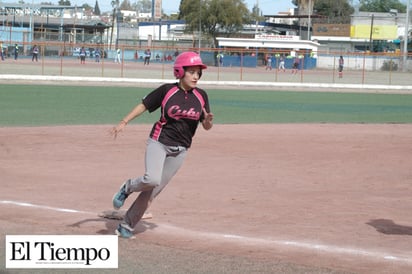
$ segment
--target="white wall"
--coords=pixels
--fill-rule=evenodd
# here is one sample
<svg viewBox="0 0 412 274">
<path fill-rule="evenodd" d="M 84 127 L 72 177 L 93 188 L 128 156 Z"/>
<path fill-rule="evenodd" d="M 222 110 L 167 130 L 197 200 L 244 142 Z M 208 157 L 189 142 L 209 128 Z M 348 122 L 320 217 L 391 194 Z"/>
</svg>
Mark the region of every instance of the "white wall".
<svg viewBox="0 0 412 274">
<path fill-rule="evenodd" d="M 352 56 L 351 55 L 347 56 L 343 55 L 345 63 L 345 69 L 356 70 L 362 70 L 364 69 L 370 71 L 379 71 L 383 65 L 383 63 L 392 60 L 396 64 L 398 64 L 398 69 L 401 69 L 402 65 L 402 57 L 378 56 L 362 56 L 364 55 Z M 317 60 L 317 69 L 332 69 L 338 67 L 338 63 L 339 55 L 334 56 L 330 56 L 320 55 Z M 410 71 L 412 65 L 412 60 L 408 60 L 407 65 Z"/>
</svg>

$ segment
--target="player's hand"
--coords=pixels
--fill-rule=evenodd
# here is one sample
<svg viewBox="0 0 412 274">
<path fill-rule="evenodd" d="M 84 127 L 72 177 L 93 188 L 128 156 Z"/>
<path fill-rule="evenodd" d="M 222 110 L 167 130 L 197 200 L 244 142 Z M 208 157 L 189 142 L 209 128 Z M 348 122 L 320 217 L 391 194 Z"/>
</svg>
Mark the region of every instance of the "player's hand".
<svg viewBox="0 0 412 274">
<path fill-rule="evenodd" d="M 205 108 L 203 108 L 204 116 L 204 121 L 208 122 L 212 122 L 213 118 L 214 114 L 213 116 L 213 113 L 208 113 Z"/>
<path fill-rule="evenodd" d="M 113 137 L 115 140 L 118 134 L 119 133 L 124 130 L 124 129 L 127 124 L 126 122 L 122 120 L 119 124 L 111 129 L 109 133 L 113 136 Z"/>
<path fill-rule="evenodd" d="M 213 121 L 214 116 L 213 113 L 208 113 L 204 107 L 203 109 L 204 115 L 204 119 L 202 123 L 204 128 L 207 130 L 211 128 L 213 125 L 212 121 Z"/>
</svg>

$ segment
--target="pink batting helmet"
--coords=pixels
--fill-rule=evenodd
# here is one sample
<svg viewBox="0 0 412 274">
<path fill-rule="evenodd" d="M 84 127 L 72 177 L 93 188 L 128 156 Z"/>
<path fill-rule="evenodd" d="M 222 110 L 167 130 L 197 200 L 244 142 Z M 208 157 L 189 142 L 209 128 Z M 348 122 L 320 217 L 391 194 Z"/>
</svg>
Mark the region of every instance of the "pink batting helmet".
<svg viewBox="0 0 412 274">
<path fill-rule="evenodd" d="M 177 57 L 174 64 L 173 71 L 174 69 L 174 74 L 177 79 L 180 79 L 184 77 L 184 69 L 185 67 L 194 66 L 200 66 L 202 70 L 207 68 L 207 66 L 203 64 L 199 54 L 192 52 L 184 52 L 177 56 Z"/>
</svg>

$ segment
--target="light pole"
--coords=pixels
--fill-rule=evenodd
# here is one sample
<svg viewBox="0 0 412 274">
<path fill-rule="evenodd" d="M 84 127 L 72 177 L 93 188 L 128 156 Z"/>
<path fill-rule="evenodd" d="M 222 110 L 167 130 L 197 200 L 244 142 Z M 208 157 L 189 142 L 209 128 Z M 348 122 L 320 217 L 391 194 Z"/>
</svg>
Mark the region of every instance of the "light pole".
<svg viewBox="0 0 412 274">
<path fill-rule="evenodd" d="M 404 43 L 403 54 L 403 72 L 405 72 L 407 71 L 407 67 L 408 49 L 409 29 L 409 20 L 410 4 L 410 0 L 407 0 L 406 16 L 405 23 Z"/>
<path fill-rule="evenodd" d="M 201 14 L 202 4 L 202 0 L 199 0 L 199 35 L 198 39 L 199 55 L 201 51 L 201 38 L 202 34 L 201 23 L 201 18 L 202 12 Z"/>
<path fill-rule="evenodd" d="M 119 10 L 118 6 L 117 4 L 116 11 L 116 26 L 117 30 L 116 35 L 116 51 L 119 47 L 119 40 L 120 32 L 119 34 L 120 30 L 120 24 L 119 20 L 121 15 L 120 8 Z"/>
<path fill-rule="evenodd" d="M 308 24 L 307 28 L 308 26 L 307 32 L 308 30 L 307 36 L 307 40 L 310 40 L 311 22 L 311 16 L 312 6 L 311 8 L 312 4 L 312 2 L 313 1 L 309 0 L 309 4 L 308 17 Z"/>
<path fill-rule="evenodd" d="M 372 14 L 371 17 L 370 33 L 369 44 L 370 42 L 369 48 L 369 50 L 372 54 L 373 50 L 373 36 L 374 20 L 374 14 Z"/>
<path fill-rule="evenodd" d="M 255 35 L 259 34 L 258 33 L 258 28 L 259 24 L 258 20 L 259 14 L 259 2 L 260 1 L 256 0 L 256 20 L 255 31 Z"/>
</svg>

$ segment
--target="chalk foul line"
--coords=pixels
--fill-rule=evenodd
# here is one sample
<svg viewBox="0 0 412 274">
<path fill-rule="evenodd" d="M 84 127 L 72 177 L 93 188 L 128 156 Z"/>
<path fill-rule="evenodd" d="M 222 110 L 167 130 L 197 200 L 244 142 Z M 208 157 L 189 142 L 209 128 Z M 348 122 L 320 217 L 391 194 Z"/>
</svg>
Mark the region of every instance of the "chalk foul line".
<svg viewBox="0 0 412 274">
<path fill-rule="evenodd" d="M 412 253 L 407 254 L 395 255 L 389 253 L 358 248 L 346 247 L 300 241 L 288 240 L 282 240 L 263 238 L 250 237 L 232 234 L 196 231 L 178 227 L 170 224 L 159 224 L 155 231 L 169 234 L 174 233 L 178 235 L 184 235 L 187 237 L 198 238 L 231 242 L 243 245 L 252 245 L 275 249 L 275 248 L 284 247 L 295 248 L 300 250 L 304 249 L 310 251 L 322 252 L 335 255 L 360 256 L 369 258 L 375 260 L 384 260 L 401 263 L 412 264 Z M 31 203 L 5 200 L 0 200 L 0 204 L 32 208 L 68 213 L 98 215 L 96 213 L 71 209 L 32 204 Z"/>
<path fill-rule="evenodd" d="M 12 205 L 16 206 L 34 208 L 60 212 L 73 213 L 91 214 L 95 214 L 91 212 L 89 212 L 76 210 L 72 209 L 62 208 L 53 207 L 42 205 L 38 205 L 25 202 L 12 201 L 6 200 L 0 200 L 0 204 Z"/>
</svg>

